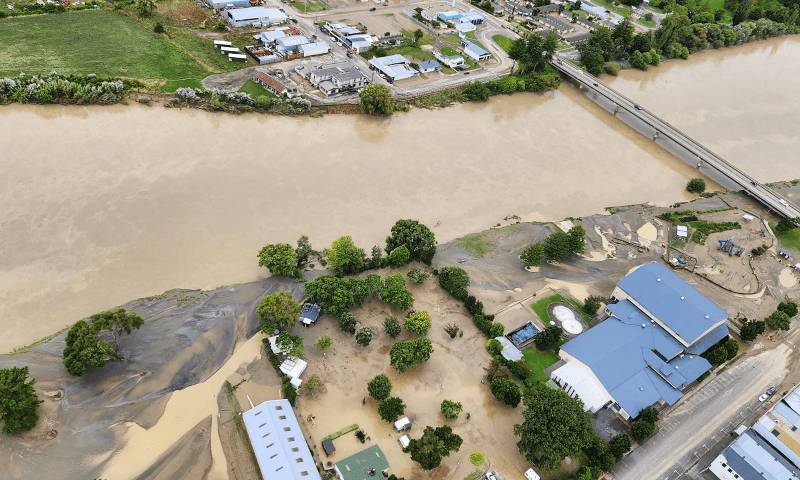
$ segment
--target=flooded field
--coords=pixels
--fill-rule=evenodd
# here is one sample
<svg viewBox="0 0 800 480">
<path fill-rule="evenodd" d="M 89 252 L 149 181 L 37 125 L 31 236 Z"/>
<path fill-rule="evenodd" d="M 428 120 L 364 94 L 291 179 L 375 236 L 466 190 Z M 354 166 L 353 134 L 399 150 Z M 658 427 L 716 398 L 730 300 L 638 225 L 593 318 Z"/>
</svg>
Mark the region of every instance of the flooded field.
<svg viewBox="0 0 800 480">
<path fill-rule="evenodd" d="M 236 116 L 134 105 L 109 107 L 1 106 L 0 129 L 6 133 L 0 167 L 0 320 L 7 334 L 0 340 L 0 351 L 7 351 L 40 338 L 90 313 L 175 287 L 206 288 L 258 278 L 255 254 L 263 243 L 290 241 L 305 233 L 320 250 L 341 234 L 350 234 L 366 249 L 382 241 L 396 218 L 414 217 L 433 227 L 441 242 L 492 226 L 513 214 L 525 220 L 548 220 L 597 212 L 608 206 L 646 202 L 664 204 L 685 199 L 684 182 L 695 172 L 587 101 L 569 84 L 549 95 L 519 95 L 435 111 L 417 110 L 388 119 L 347 116 L 301 118 L 249 115 Z M 800 39 L 794 37 L 698 55 L 688 62 L 670 62 L 646 73 L 626 72 L 612 84 L 711 146 L 764 181 L 800 177 L 800 163 L 792 158 L 800 142 L 794 126 L 800 123 L 800 98 L 792 94 L 791 83 L 800 69 Z"/>
</svg>

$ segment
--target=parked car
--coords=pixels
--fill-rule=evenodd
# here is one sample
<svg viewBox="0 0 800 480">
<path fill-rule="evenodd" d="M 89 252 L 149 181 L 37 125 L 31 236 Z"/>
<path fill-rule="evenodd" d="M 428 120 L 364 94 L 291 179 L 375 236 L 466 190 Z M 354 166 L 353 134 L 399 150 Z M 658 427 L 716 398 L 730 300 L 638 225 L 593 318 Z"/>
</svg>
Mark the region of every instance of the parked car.
<svg viewBox="0 0 800 480">
<path fill-rule="evenodd" d="M 765 393 L 763 394 L 761 394 L 758 398 L 759 402 L 765 402 L 769 397 L 769 395 Z"/>
<path fill-rule="evenodd" d="M 774 395 L 776 392 L 777 391 L 775 386 L 770 386 L 765 393 L 770 396 Z"/>
</svg>

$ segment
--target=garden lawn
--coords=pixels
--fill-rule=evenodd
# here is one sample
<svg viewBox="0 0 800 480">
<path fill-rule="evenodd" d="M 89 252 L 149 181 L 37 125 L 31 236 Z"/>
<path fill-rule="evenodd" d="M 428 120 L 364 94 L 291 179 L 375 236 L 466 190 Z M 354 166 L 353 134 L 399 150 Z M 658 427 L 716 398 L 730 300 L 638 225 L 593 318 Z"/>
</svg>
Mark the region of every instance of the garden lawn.
<svg viewBox="0 0 800 480">
<path fill-rule="evenodd" d="M 507 53 L 509 53 L 514 43 L 514 39 L 512 39 L 506 36 L 497 34 L 499 35 L 493 35 L 492 39 L 495 43 Z"/>
<path fill-rule="evenodd" d="M 252 80 L 248 80 L 239 90 L 239 92 L 243 92 L 248 94 L 254 99 L 255 99 L 261 96 L 265 96 L 271 98 L 277 98 L 277 96 L 268 90 L 267 90 L 259 84 Z"/>
<path fill-rule="evenodd" d="M 291 2 L 291 5 L 297 10 L 302 13 L 310 13 L 323 11 L 327 9 L 326 4 L 319 0 L 308 0 L 306 9 L 306 1 L 297 1 Z"/>
<path fill-rule="evenodd" d="M 796 251 L 796 252 L 800 252 L 800 229 L 796 228 L 778 236 L 778 238 L 781 244 Z M 774 228 L 774 224 L 772 227 Z"/>
<path fill-rule="evenodd" d="M 494 245 L 492 241 L 488 239 L 482 234 L 478 233 L 479 234 L 469 234 L 457 240 L 458 244 L 468 252 L 478 257 L 483 257 L 493 249 Z"/>
<path fill-rule="evenodd" d="M 547 381 L 548 377 L 545 371 L 547 368 L 556 363 L 559 359 L 558 355 L 550 351 L 541 351 L 533 347 L 523 350 L 524 358 L 531 370 L 531 376 L 535 381 L 543 383 Z"/>
<path fill-rule="evenodd" d="M 146 80 L 167 80 L 187 82 L 192 79 L 199 80 L 207 75 L 208 71 L 168 41 L 165 36 L 154 34 L 138 24 L 117 14 L 101 10 L 86 10 L 66 13 L 19 17 L 0 20 L 0 75 L 11 76 L 24 72 L 30 74 L 44 74 L 54 71 L 60 74 L 87 74 L 94 73 L 100 76 L 124 77 Z"/>
<path fill-rule="evenodd" d="M 553 320 L 548 313 L 548 308 L 551 304 L 561 302 L 569 304 L 579 312 L 585 322 L 590 325 L 592 319 L 583 311 L 583 307 L 578 301 L 571 297 L 566 297 L 559 294 L 554 294 L 554 295 L 543 298 L 532 304 L 531 307 L 540 319 L 547 325 Z"/>
</svg>

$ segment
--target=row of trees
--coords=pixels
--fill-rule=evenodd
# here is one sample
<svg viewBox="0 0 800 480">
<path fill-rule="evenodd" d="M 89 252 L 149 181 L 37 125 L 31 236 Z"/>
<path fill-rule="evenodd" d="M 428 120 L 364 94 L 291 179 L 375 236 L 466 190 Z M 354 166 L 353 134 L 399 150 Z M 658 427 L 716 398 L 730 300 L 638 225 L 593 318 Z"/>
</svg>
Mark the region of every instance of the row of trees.
<svg viewBox="0 0 800 480">
<path fill-rule="evenodd" d="M 93 75 L 60 75 L 53 73 L 45 76 L 30 76 L 22 74 L 15 77 L 0 78 L 0 104 L 12 102 L 29 103 L 60 103 L 83 104 L 108 104 L 117 103 L 124 100 L 134 86 L 141 86 L 139 82 L 108 79 L 103 79 Z"/>
<path fill-rule="evenodd" d="M 357 246 L 351 236 L 343 236 L 336 239 L 327 251 L 322 253 L 314 251 L 305 235 L 299 239 L 295 248 L 285 243 L 265 245 L 258 254 L 259 266 L 265 267 L 274 275 L 289 277 L 296 277 L 307 264 L 312 256 L 326 257 L 327 267 L 336 275 L 352 275 L 368 269 L 390 266 L 400 267 L 415 259 L 429 265 L 436 251 L 436 237 L 429 228 L 416 220 L 408 219 L 401 219 L 394 224 L 386 241 L 385 251 L 387 256 L 383 258 L 383 252 L 379 246 L 373 247 L 370 259 L 366 255 L 364 250 Z"/>
<path fill-rule="evenodd" d="M 585 248 L 585 231 L 581 225 L 576 225 L 567 232 L 557 231 L 548 236 L 542 243 L 534 243 L 524 248 L 520 256 L 521 261 L 525 267 L 537 266 L 545 262 L 559 262 L 567 260 L 578 254 L 583 253 Z"/>
<path fill-rule="evenodd" d="M 740 329 L 740 337 L 746 341 L 752 341 L 765 332 L 768 327 L 775 330 L 789 330 L 791 323 L 791 319 L 798 314 L 798 307 L 796 303 L 789 301 L 785 301 L 780 303 L 774 312 L 764 320 L 745 320 Z"/>
</svg>

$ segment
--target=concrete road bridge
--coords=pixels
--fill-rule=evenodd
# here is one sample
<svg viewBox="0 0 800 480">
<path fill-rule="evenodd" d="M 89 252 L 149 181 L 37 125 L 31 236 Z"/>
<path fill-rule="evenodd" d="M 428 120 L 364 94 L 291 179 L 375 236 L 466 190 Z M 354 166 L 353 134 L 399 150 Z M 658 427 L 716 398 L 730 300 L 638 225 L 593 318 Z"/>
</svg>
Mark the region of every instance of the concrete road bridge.
<svg viewBox="0 0 800 480">
<path fill-rule="evenodd" d="M 649 136 L 663 147 L 685 160 L 692 163 L 709 176 L 727 187 L 744 191 L 776 214 L 785 218 L 796 219 L 800 218 L 800 209 L 778 193 L 755 179 L 703 145 L 625 96 L 604 84 L 563 57 L 556 55 L 551 62 L 552 66 L 576 83 L 582 89 L 586 91 L 588 97 L 641 133 Z"/>
</svg>

